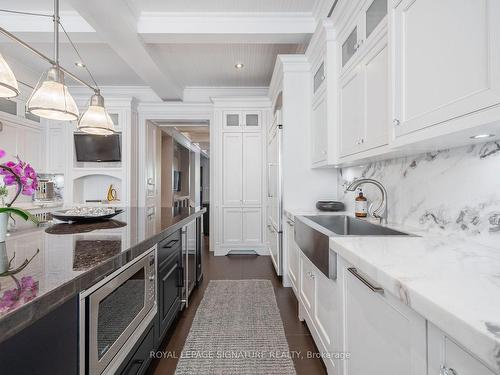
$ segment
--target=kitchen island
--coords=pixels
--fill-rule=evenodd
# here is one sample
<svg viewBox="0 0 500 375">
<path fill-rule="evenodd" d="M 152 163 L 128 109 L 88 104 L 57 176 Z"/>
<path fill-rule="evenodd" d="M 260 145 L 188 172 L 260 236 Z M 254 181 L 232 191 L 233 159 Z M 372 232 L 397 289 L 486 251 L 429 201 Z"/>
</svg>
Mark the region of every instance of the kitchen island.
<svg viewBox="0 0 500 375">
<path fill-rule="evenodd" d="M 132 207 L 108 221 L 81 224 L 53 223 L 46 226 L 12 233 L 0 249 L 4 268 L 10 263 L 9 270 L 23 268 L 13 274 L 0 278 L 0 355 L 3 364 L 11 342 L 28 330 L 43 322 L 52 324 L 51 319 L 61 319 L 56 325 L 73 327 L 78 320 L 78 296 L 100 282 L 137 259 L 186 225 L 203 215 L 205 209 L 158 207 L 152 215 L 151 209 Z M 39 336 L 53 329 L 45 327 L 35 334 Z M 64 341 L 65 332 L 58 332 L 59 341 Z M 22 267 L 28 259 L 28 264 Z"/>
</svg>

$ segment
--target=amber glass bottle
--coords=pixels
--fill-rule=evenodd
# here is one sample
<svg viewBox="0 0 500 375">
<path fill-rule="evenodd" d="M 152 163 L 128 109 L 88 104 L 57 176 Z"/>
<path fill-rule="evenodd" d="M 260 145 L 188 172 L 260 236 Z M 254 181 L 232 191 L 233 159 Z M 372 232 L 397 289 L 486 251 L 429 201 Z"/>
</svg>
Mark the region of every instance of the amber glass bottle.
<svg viewBox="0 0 500 375">
<path fill-rule="evenodd" d="M 359 188 L 359 193 L 355 200 L 355 216 L 358 217 L 367 217 L 367 208 L 368 204 L 367 199 L 363 194 L 362 190 L 360 189 Z"/>
</svg>

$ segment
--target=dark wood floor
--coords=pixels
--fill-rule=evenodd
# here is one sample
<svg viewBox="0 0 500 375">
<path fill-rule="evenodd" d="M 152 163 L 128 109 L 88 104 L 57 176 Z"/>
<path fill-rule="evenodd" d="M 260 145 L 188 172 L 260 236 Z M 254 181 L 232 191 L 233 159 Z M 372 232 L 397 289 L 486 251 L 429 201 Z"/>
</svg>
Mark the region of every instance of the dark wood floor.
<svg viewBox="0 0 500 375">
<path fill-rule="evenodd" d="M 194 290 L 190 298 L 190 307 L 182 312 L 174 328 L 163 344 L 159 349 L 168 353 L 167 358 L 157 359 L 153 361 L 148 371 L 148 375 L 169 375 L 174 374 L 178 359 L 182 350 L 194 317 L 209 281 L 213 279 L 228 279 L 232 280 L 245 279 L 269 279 L 273 283 L 275 293 L 290 351 L 295 352 L 300 352 L 301 356 L 293 359 L 297 375 L 305 375 L 326 374 L 323 363 L 318 359 L 307 358 L 307 352 L 318 352 L 315 344 L 305 323 L 300 322 L 297 317 L 298 309 L 297 301 L 291 288 L 284 288 L 275 273 L 270 257 L 266 256 L 238 255 L 219 257 L 214 256 L 205 249 L 203 262 L 204 270 L 204 279 L 201 285 Z M 204 244 L 208 244 L 208 238 L 205 238 Z"/>
</svg>

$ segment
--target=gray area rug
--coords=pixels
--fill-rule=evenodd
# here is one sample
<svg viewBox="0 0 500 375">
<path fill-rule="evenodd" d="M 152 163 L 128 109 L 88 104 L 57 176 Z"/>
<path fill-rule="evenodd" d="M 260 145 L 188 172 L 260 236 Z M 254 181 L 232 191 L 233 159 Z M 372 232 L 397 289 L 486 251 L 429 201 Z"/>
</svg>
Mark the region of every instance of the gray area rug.
<svg viewBox="0 0 500 375">
<path fill-rule="evenodd" d="M 211 280 L 198 309 L 177 366 L 175 375 L 218 374 L 241 374 L 296 375 L 285 335 L 272 284 L 269 280 Z"/>
</svg>

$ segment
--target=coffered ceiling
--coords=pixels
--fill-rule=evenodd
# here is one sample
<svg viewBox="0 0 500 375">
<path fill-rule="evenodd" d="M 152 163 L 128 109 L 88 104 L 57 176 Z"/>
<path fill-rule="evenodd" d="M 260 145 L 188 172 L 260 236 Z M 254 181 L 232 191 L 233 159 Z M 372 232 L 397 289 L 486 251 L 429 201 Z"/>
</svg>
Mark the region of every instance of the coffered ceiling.
<svg viewBox="0 0 500 375">
<path fill-rule="evenodd" d="M 268 86 L 277 54 L 292 54 L 302 50 L 309 40 L 319 20 L 325 16 L 332 0 L 107 0 L 60 0 L 61 21 L 80 51 L 83 59 L 101 85 L 138 85 L 151 87 L 159 98 L 166 100 L 182 100 L 184 88 L 192 86 L 233 87 L 247 86 L 251 87 Z M 0 13 L 0 26 L 20 37 L 47 54 L 52 54 L 52 22 L 50 18 Z M 35 77 L 47 68 L 46 64 L 19 46 L 2 37 L 0 41 L 0 52 L 7 58 L 33 70 Z M 53 0 L 0 0 L 0 8 L 52 14 Z M 74 72 L 79 72 L 74 63 L 79 59 L 61 34 L 61 63 Z M 243 69 L 235 69 L 235 63 L 243 63 Z M 13 70 L 17 69 L 14 62 Z"/>
</svg>

